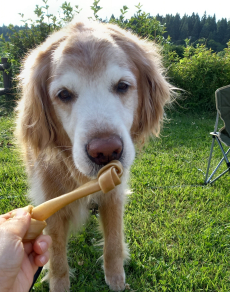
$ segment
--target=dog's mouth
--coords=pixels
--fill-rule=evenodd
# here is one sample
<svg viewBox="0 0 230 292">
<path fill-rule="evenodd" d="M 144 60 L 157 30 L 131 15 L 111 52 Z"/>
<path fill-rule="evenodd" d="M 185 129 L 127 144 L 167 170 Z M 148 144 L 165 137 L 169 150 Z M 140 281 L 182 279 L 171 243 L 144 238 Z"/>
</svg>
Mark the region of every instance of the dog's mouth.
<svg viewBox="0 0 230 292">
<path fill-rule="evenodd" d="M 102 168 L 113 160 L 117 160 L 120 161 L 124 168 L 125 168 L 124 158 L 122 154 L 121 157 L 118 159 L 108 159 L 107 161 L 105 160 L 103 164 L 101 164 L 93 163 L 90 159 L 89 163 L 90 167 L 90 170 L 87 176 L 88 176 L 94 179 L 95 177 L 96 179 L 97 175 L 101 168 Z"/>
</svg>

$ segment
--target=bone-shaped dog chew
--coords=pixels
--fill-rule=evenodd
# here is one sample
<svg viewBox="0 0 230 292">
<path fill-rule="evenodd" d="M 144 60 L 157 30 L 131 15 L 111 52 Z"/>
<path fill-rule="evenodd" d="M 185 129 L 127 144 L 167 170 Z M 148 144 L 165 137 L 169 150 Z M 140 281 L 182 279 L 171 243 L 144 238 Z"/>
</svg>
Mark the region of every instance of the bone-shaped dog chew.
<svg viewBox="0 0 230 292">
<path fill-rule="evenodd" d="M 118 161 L 113 160 L 102 168 L 98 173 L 97 178 L 81 186 L 75 190 L 69 193 L 65 194 L 61 196 L 45 202 L 37 207 L 34 207 L 30 205 L 24 208 L 31 214 L 31 224 L 29 229 L 22 241 L 30 241 L 36 238 L 42 231 L 47 225 L 45 221 L 49 217 L 62 208 L 76 200 L 102 190 L 103 193 L 107 193 L 113 189 L 121 183 L 120 177 L 121 177 L 123 173 L 123 169 L 122 164 Z M 12 218 L 15 214 L 12 211 Z"/>
</svg>

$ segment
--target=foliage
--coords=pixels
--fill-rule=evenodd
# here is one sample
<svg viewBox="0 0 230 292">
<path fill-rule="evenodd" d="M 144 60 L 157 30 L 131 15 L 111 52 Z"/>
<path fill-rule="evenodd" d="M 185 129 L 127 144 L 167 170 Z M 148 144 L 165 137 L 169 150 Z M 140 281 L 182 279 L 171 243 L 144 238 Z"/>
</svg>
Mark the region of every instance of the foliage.
<svg viewBox="0 0 230 292">
<path fill-rule="evenodd" d="M 156 16 L 156 20 L 160 21 L 160 23 L 165 25 L 167 28 L 163 35 L 166 39 L 169 35 L 173 43 L 179 45 L 184 45 L 184 39 L 189 38 L 193 44 L 195 42 L 199 39 L 204 38 L 207 40 L 207 46 L 213 50 L 218 52 L 224 49 L 226 45 L 230 38 L 230 20 L 223 18 L 217 21 L 215 16 L 207 16 L 205 12 L 201 19 L 198 14 L 193 13 L 189 16 L 185 14 L 182 18 L 177 12 L 176 16 L 167 14 L 166 16 L 160 16 L 158 13 Z"/>
<path fill-rule="evenodd" d="M 34 48 L 46 39 L 48 35 L 62 27 L 64 23 L 71 21 L 74 15 L 80 12 L 78 6 L 75 6 L 76 10 L 74 11 L 70 4 L 71 3 L 64 2 L 61 7 L 61 15 L 60 19 L 53 15 L 48 12 L 49 9 L 48 0 L 42 0 L 45 5 L 40 7 L 37 4 L 34 12 L 38 19 L 34 22 L 30 19 L 24 20 L 24 14 L 20 13 L 24 25 L 23 29 L 19 30 L 15 29 L 14 25 L 9 25 L 8 29 L 12 30 L 8 36 L 10 41 L 8 43 L 1 35 L 1 39 L 3 43 L 3 51 L 4 55 L 8 58 L 12 66 L 14 77 L 18 74 L 20 67 L 20 63 L 23 58 L 29 50 Z"/>
<path fill-rule="evenodd" d="M 140 3 L 134 7 L 138 8 L 136 14 L 129 19 L 125 20 L 125 15 L 128 11 L 128 7 L 123 5 L 123 9 L 120 9 L 121 13 L 120 17 L 117 20 L 113 17 L 110 18 L 110 22 L 113 23 L 117 24 L 123 28 L 132 30 L 135 33 L 144 38 L 147 38 L 155 41 L 162 44 L 166 41 L 162 34 L 164 34 L 166 29 L 165 25 L 161 25 L 159 21 L 154 17 L 150 16 L 150 13 L 145 13 L 147 12 L 142 11 Z"/>
<path fill-rule="evenodd" d="M 92 7 L 91 5 L 91 10 L 93 10 L 94 14 L 94 18 L 98 20 L 99 18 L 100 17 L 96 14 L 103 8 L 101 7 L 97 4 L 101 1 L 99 0 L 94 0 Z"/>
<path fill-rule="evenodd" d="M 230 278 L 229 252 L 230 248 L 229 240 L 230 236 L 229 211 L 230 198 L 229 189 L 230 178 L 228 173 L 211 186 L 204 186 L 203 183 L 212 139 L 209 134 L 215 124 L 215 116 L 210 114 L 200 115 L 181 115 L 177 113 L 174 117 L 167 113 L 171 121 L 166 123 L 160 139 L 151 140 L 148 146 L 137 157 L 131 169 L 130 186 L 132 190 L 126 207 L 124 220 L 126 240 L 130 249 L 130 262 L 125 266 L 126 276 L 126 281 L 131 287 L 125 291 L 139 291 L 150 292 L 157 291 L 192 292 L 196 291 L 217 292 L 229 292 Z M 104 280 L 102 262 L 97 260 L 102 255 L 102 248 L 96 245 L 101 237 L 97 230 L 97 220 L 96 216 L 91 216 L 88 224 L 84 226 L 80 234 L 71 236 L 68 245 L 69 262 L 73 276 L 71 280 L 72 291 L 103 292 L 110 292 Z M 26 177 L 12 135 L 15 119 L 11 116 L 0 118 L 0 187 L 0 215 L 17 207 L 27 206 L 28 202 L 25 197 L 27 189 Z M 48 286 L 46 282 L 37 281 L 33 291 L 37 292 L 48 291 Z M 216 165 L 221 153 L 215 147 L 213 159 Z"/>
<path fill-rule="evenodd" d="M 184 52 L 184 57 L 180 59 L 175 54 L 171 54 L 172 60 L 174 57 L 175 61 L 171 63 L 171 66 L 169 70 L 169 74 L 172 78 L 172 82 L 187 92 L 187 97 L 183 102 L 183 106 L 188 109 L 196 111 L 207 110 L 215 110 L 214 92 L 220 87 L 228 85 L 230 82 L 230 40 L 228 43 L 228 48 L 224 49 L 224 55 L 222 56 L 214 52 L 203 45 L 199 45 L 195 48 L 189 44 L 189 40 L 187 40 L 187 45 Z"/>
<path fill-rule="evenodd" d="M 3 77 L 1 71 L 0 74 L 0 88 L 3 88 Z M 4 57 L 1 43 L 0 41 L 0 58 L 1 56 L 0 61 L 2 57 Z"/>
<path fill-rule="evenodd" d="M 11 34 L 11 30 L 7 27 L 9 26 L 2 25 L 4 26 L 0 27 L 0 35 L 2 35 L 6 41 L 10 41 L 9 40 L 8 34 L 9 35 Z M 21 26 L 15 25 L 14 28 L 15 31 L 18 31 L 24 29 L 24 26 Z"/>
</svg>

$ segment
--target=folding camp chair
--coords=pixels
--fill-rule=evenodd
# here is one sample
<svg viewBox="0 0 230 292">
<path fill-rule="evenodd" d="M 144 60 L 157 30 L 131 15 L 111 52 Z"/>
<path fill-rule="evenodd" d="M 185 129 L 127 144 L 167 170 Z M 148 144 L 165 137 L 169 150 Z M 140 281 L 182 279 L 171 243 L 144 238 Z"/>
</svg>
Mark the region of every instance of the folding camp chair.
<svg viewBox="0 0 230 292">
<path fill-rule="evenodd" d="M 209 157 L 207 170 L 204 184 L 212 183 L 214 182 L 230 170 L 230 163 L 227 156 L 230 151 L 230 148 L 225 152 L 225 151 L 222 144 L 223 142 L 226 146 L 230 147 L 230 89 L 230 85 L 223 87 L 216 90 L 215 95 L 217 112 L 216 121 L 214 128 L 214 132 L 209 133 L 212 135 L 213 141 L 212 139 L 211 149 Z M 218 144 L 223 156 L 210 176 L 208 178 L 212 154 L 215 141 L 217 141 Z M 212 180 L 213 177 L 218 169 L 221 165 L 223 161 L 225 161 L 227 166 L 227 169 L 226 169 L 219 175 Z M 217 133 L 218 127 L 219 118 L 223 119 L 224 124 L 224 128 L 223 126 Z"/>
</svg>

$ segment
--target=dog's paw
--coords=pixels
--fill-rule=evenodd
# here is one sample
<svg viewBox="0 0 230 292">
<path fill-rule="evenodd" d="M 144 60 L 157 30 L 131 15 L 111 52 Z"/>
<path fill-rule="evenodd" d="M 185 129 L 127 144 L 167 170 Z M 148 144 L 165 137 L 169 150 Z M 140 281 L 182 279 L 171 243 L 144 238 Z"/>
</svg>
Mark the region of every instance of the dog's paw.
<svg viewBox="0 0 230 292">
<path fill-rule="evenodd" d="M 124 291 L 125 289 L 125 274 L 123 270 L 123 273 L 117 274 L 105 275 L 105 280 L 107 284 L 112 291 Z"/>
</svg>

